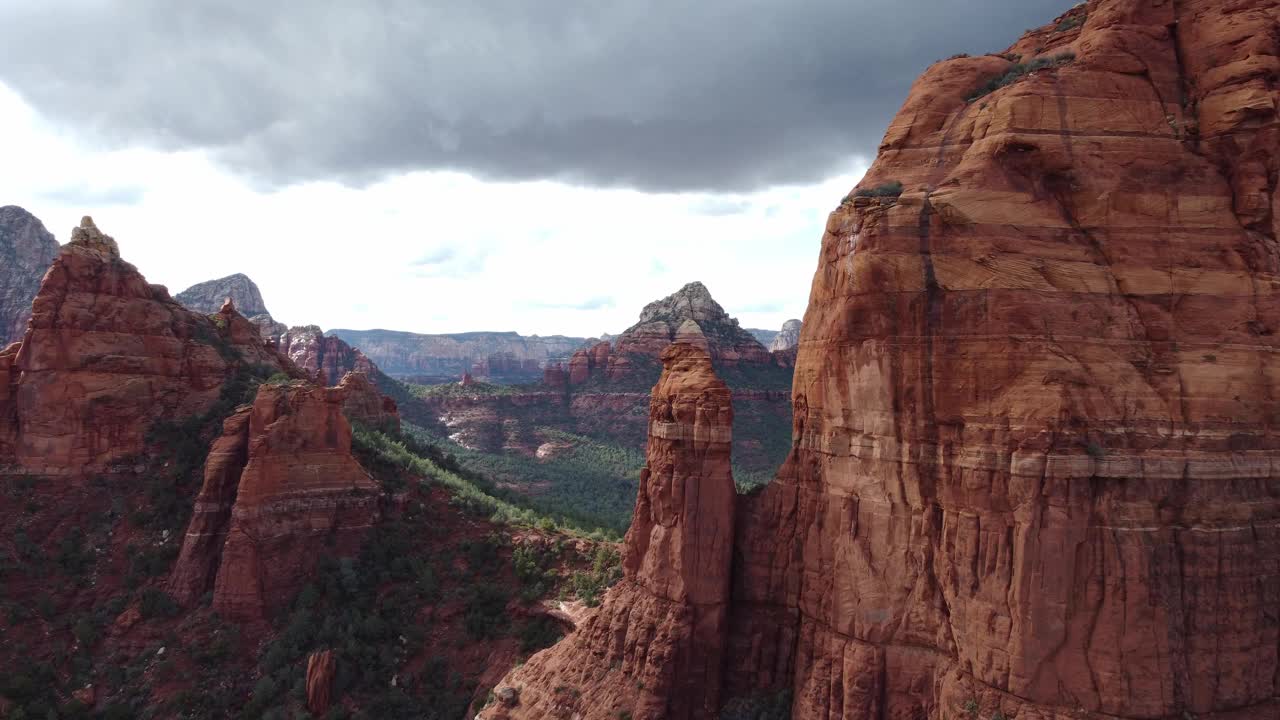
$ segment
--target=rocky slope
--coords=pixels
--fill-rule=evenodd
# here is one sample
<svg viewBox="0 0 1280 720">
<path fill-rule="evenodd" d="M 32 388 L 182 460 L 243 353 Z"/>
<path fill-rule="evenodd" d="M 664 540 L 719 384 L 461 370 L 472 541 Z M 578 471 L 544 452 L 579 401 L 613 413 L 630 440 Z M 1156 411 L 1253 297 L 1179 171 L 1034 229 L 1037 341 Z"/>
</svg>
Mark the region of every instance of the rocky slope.
<svg viewBox="0 0 1280 720">
<path fill-rule="evenodd" d="M 440 452 L 396 433 L 397 409 L 363 374 L 349 374 L 334 388 L 317 387 L 227 301 L 215 314 L 184 309 L 121 259 L 117 245 L 86 218 L 46 275 L 25 340 L 0 353 L 0 692 L 0 715 L 7 717 L 302 717 L 306 706 L 347 716 L 461 717 L 522 654 L 547 645 L 575 620 L 574 597 L 595 597 L 614 575 L 609 547 L 531 527 L 552 525 L 524 507 L 502 502 Z M 565 603 L 544 605 L 547 596 L 563 596 Z M 571 579 L 585 565 L 585 582 Z"/>
<path fill-rule="evenodd" d="M 1222 718 L 1258 720 L 1280 716 L 1276 598 L 1280 596 L 1280 484 L 1276 483 L 1277 345 L 1277 177 L 1280 172 L 1280 4 L 1272 0 L 1094 0 L 1020 39 L 1007 53 L 938 62 L 915 84 L 864 181 L 828 218 L 794 376 L 794 450 L 774 483 L 738 506 L 722 693 L 735 711 L 763 698 L 781 699 L 794 718 Z M 591 646 L 581 631 L 511 675 L 512 689 L 540 704 L 544 687 L 572 695 L 611 668 L 609 654 L 561 649 Z M 643 677 L 622 664 L 612 686 L 635 686 Z M 616 711 L 655 718 L 648 703 Z M 588 702 L 584 720 L 611 716 Z M 705 688 L 667 702 L 697 703 Z M 520 698 L 510 715 L 533 717 Z M 606 603 L 602 617 L 627 613 Z"/>
<path fill-rule="evenodd" d="M 781 352 L 791 350 L 798 346 L 803 323 L 797 319 L 792 319 L 785 322 L 781 329 L 774 337 L 768 345 L 769 352 Z"/>
<path fill-rule="evenodd" d="M 648 449 L 632 525 L 628 531 L 623 562 L 624 580 L 610 591 L 602 608 L 587 619 L 571 637 L 514 671 L 495 692 L 500 699 L 481 715 L 485 718 L 618 718 L 624 713 L 639 720 L 680 719 L 714 716 L 718 708 L 728 617 L 735 492 L 730 466 L 733 408 L 728 387 L 715 374 L 708 352 L 694 344 L 676 343 L 662 352 L 663 371 L 649 405 Z"/>
<path fill-rule="evenodd" d="M 40 286 L 41 280 L 58 253 L 59 244 L 38 219 L 18 206 L 0 206 L 0 301 L 0 346 L 20 340 L 25 332 L 31 309 L 31 304 Z"/>
<path fill-rule="evenodd" d="M 208 313 L 217 312 L 227 298 L 231 299 L 238 310 L 255 324 L 260 327 L 264 338 L 277 337 L 287 330 L 286 326 L 274 320 L 265 305 L 261 292 L 255 283 L 245 275 L 237 273 L 229 276 L 197 284 L 176 295 L 175 299 L 186 307 L 199 312 Z"/>
<path fill-rule="evenodd" d="M 147 434 L 157 423 L 198 416 L 217 403 L 226 382 L 237 374 L 292 372 L 287 362 L 260 340 L 257 329 L 229 304 L 218 313 L 205 315 L 189 311 L 170 298 L 162 286 L 148 284 L 136 268 L 121 259 L 116 241 L 100 232 L 87 216 L 55 259 L 34 300 L 30 324 L 20 344 L 0 354 L 0 386 L 7 388 L 0 399 L 0 457 L 36 473 L 85 475 L 127 461 L 144 451 Z"/>
<path fill-rule="evenodd" d="M 311 373 L 324 385 L 334 385 L 349 372 L 360 372 L 372 377 L 378 374 L 378 367 L 358 349 L 352 347 L 339 337 L 325 334 L 317 325 L 290 328 L 278 336 L 279 347 L 297 366 Z"/>
<path fill-rule="evenodd" d="M 225 422 L 223 435 L 213 446 L 193 518 L 169 583 L 170 591 L 179 602 L 190 603 L 212 590 L 213 609 L 228 618 L 259 619 L 288 603 L 314 571 L 321 553 L 356 556 L 367 531 L 379 518 L 378 485 L 351 455 L 351 428 L 343 412 L 351 388 L 321 388 L 301 381 L 261 387 L 252 406 L 243 408 Z"/>
<path fill-rule="evenodd" d="M 517 362 L 532 360 L 541 364 L 567 358 L 585 342 L 584 338 L 557 336 L 522 336 L 513 332 L 477 332 L 442 335 L 429 335 L 383 330 L 358 330 L 336 329 L 328 332 L 361 349 L 385 372 L 393 376 L 431 376 L 447 379 L 456 379 L 466 372 L 471 372 L 476 363 L 494 356 L 501 356 Z"/>
<path fill-rule="evenodd" d="M 679 338 L 705 345 L 716 365 L 726 366 L 742 363 L 769 363 L 767 350 L 714 300 L 706 287 L 701 282 L 691 282 L 671 295 L 651 303 L 644 308 L 637 323 L 618 336 L 612 344 L 613 352 L 609 373 L 614 376 L 624 374 L 637 358 L 657 359 L 669 344 Z"/>
</svg>

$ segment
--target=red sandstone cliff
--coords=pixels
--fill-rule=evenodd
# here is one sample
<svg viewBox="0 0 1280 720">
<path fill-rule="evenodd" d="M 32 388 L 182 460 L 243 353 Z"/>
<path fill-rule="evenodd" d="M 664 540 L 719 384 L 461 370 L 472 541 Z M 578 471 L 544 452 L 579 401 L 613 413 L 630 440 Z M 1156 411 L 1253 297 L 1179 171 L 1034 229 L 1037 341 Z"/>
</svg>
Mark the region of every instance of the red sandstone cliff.
<svg viewBox="0 0 1280 720">
<path fill-rule="evenodd" d="M 723 695 L 790 691 L 792 717 L 809 719 L 1011 717 L 1040 719 L 1213 717 L 1252 720 L 1280 717 L 1277 600 L 1280 596 L 1280 445 L 1270 427 L 1280 408 L 1277 181 L 1280 171 L 1280 4 L 1272 0 L 1095 0 L 1020 40 L 1007 54 L 938 62 L 915 85 L 864 182 L 829 217 L 796 365 L 794 450 L 775 483 L 739 506 Z M 593 682 L 609 673 L 611 639 L 629 637 L 621 627 L 594 640 L 581 630 L 509 676 L 522 695 L 510 715 L 537 718 L 548 688 Z M 649 613 L 645 602 L 611 595 L 599 618 Z"/>
<path fill-rule="evenodd" d="M 204 482 L 177 562 L 170 578 L 169 590 L 179 602 L 190 603 L 212 589 L 214 609 L 229 617 L 256 619 L 288 602 L 312 572 L 321 553 L 355 555 L 366 531 L 378 519 L 377 484 L 351 455 L 351 429 L 342 411 L 353 383 L 334 388 L 321 388 L 297 382 L 283 385 L 262 385 L 252 407 L 243 408 L 225 422 L 223 436 L 215 442 L 206 465 Z"/>
<path fill-rule="evenodd" d="M 633 522 L 627 534 L 623 581 L 609 592 L 602 607 L 561 644 L 537 656 L 503 682 L 518 689 L 514 703 L 500 700 L 482 716 L 490 718 L 617 718 L 623 710 L 638 720 L 680 719 L 709 716 L 718 709 L 723 646 L 726 631 L 735 493 L 730 467 L 732 408 L 729 389 L 716 377 L 708 353 L 695 346 L 679 342 L 663 352 L 664 372 L 651 397 L 648 450 Z"/>
<path fill-rule="evenodd" d="M 702 283 L 693 281 L 668 297 L 652 302 L 644 308 L 638 322 L 615 339 L 612 352 L 605 358 L 608 362 L 608 378 L 622 379 L 641 371 L 637 364 L 644 365 L 648 360 L 655 363 L 667 346 L 678 340 L 701 345 L 707 349 L 718 368 L 740 364 L 767 364 L 771 361 L 767 349 L 723 310 Z"/>
<path fill-rule="evenodd" d="M 379 369 L 358 349 L 354 348 L 339 337 L 325 335 L 319 327 L 313 325 L 291 328 L 279 337 L 280 348 L 297 366 L 314 374 L 318 381 L 327 386 L 335 385 L 349 372 L 358 372 L 373 376 Z"/>
<path fill-rule="evenodd" d="M 162 286 L 148 284 L 136 268 L 121 259 L 116 241 L 100 232 L 87 216 L 51 265 L 34 300 L 31 321 L 21 343 L 0 356 L 0 426 L 0 452 L 29 471 L 50 474 L 83 474 L 101 470 L 143 451 L 148 430 L 159 420 L 177 420 L 204 413 L 217 399 L 225 381 L 237 371 L 256 366 L 286 371 L 287 362 L 262 343 L 254 326 L 231 307 L 209 316 L 191 312 L 172 300 Z"/>
</svg>

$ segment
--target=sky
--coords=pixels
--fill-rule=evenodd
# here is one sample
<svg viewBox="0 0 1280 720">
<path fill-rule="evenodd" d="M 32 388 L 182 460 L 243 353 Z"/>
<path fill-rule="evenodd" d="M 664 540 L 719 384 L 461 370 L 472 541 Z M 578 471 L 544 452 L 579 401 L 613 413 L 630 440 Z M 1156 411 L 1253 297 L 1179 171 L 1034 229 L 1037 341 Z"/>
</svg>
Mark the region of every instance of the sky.
<svg viewBox="0 0 1280 720">
<path fill-rule="evenodd" d="M 354 329 L 385 328 L 429 333 L 496 330 L 589 336 L 626 329 L 645 304 L 697 279 L 745 326 L 775 329 L 804 311 L 826 216 L 866 171 L 887 124 L 917 75 L 933 61 L 961 52 L 995 52 L 1072 6 L 1061 0 L 738 0 L 667 1 L 371 0 L 253 0 L 0 0 L 0 204 L 19 204 L 39 216 L 62 243 L 85 213 L 119 241 L 124 257 L 174 293 L 208 279 L 243 271 L 257 282 L 273 315 L 282 322 Z"/>
</svg>

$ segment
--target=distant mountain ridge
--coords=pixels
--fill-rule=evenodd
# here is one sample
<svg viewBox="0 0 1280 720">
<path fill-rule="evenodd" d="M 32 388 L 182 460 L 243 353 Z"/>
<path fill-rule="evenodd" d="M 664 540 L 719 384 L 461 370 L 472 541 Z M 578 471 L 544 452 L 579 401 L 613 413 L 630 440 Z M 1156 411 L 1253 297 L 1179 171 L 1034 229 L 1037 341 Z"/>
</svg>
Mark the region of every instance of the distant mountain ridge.
<svg viewBox="0 0 1280 720">
<path fill-rule="evenodd" d="M 456 376 L 471 371 L 473 366 L 494 356 L 508 356 L 516 362 L 534 361 L 540 364 L 570 357 L 588 338 L 557 335 L 549 336 L 524 336 L 512 331 L 478 331 L 450 334 L 425 334 L 379 329 L 367 330 L 333 329 L 327 333 L 358 347 L 385 372 L 394 376 L 429 375 Z"/>
<path fill-rule="evenodd" d="M 264 337 L 277 337 L 286 331 L 287 327 L 273 318 L 265 306 L 265 302 L 258 286 L 247 276 L 240 272 L 232 275 L 200 283 L 190 287 L 174 296 L 176 300 L 190 309 L 205 313 L 217 313 L 226 299 L 231 299 L 237 310 L 261 329 Z"/>
<path fill-rule="evenodd" d="M 12 342 L 21 340 L 31 314 L 31 306 L 43 277 L 57 255 L 60 245 L 39 219 L 21 207 L 15 206 L 0 207 L 0 349 Z"/>
</svg>

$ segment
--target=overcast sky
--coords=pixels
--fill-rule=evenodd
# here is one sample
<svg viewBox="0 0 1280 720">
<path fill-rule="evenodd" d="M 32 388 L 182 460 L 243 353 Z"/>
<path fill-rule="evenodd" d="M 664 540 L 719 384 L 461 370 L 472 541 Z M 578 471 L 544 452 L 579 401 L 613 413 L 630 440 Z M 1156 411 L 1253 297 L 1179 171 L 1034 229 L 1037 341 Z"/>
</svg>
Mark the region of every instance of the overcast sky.
<svg viewBox="0 0 1280 720">
<path fill-rule="evenodd" d="M 1074 4 L 1063 0 L 727 0 L 629 2 L 498 0 L 229 1 L 193 0 L 0 0 L 0 204 L 19 204 L 36 213 L 63 243 L 81 214 L 90 213 L 148 278 L 177 291 L 202 280 L 242 271 L 257 281 L 273 314 L 286 323 L 439 332 L 491 330 L 588 335 L 624 330 L 647 303 L 697 278 L 746 326 L 772 328 L 803 313 L 825 216 L 858 180 L 913 79 L 932 61 L 957 53 L 997 51 Z"/>
</svg>

